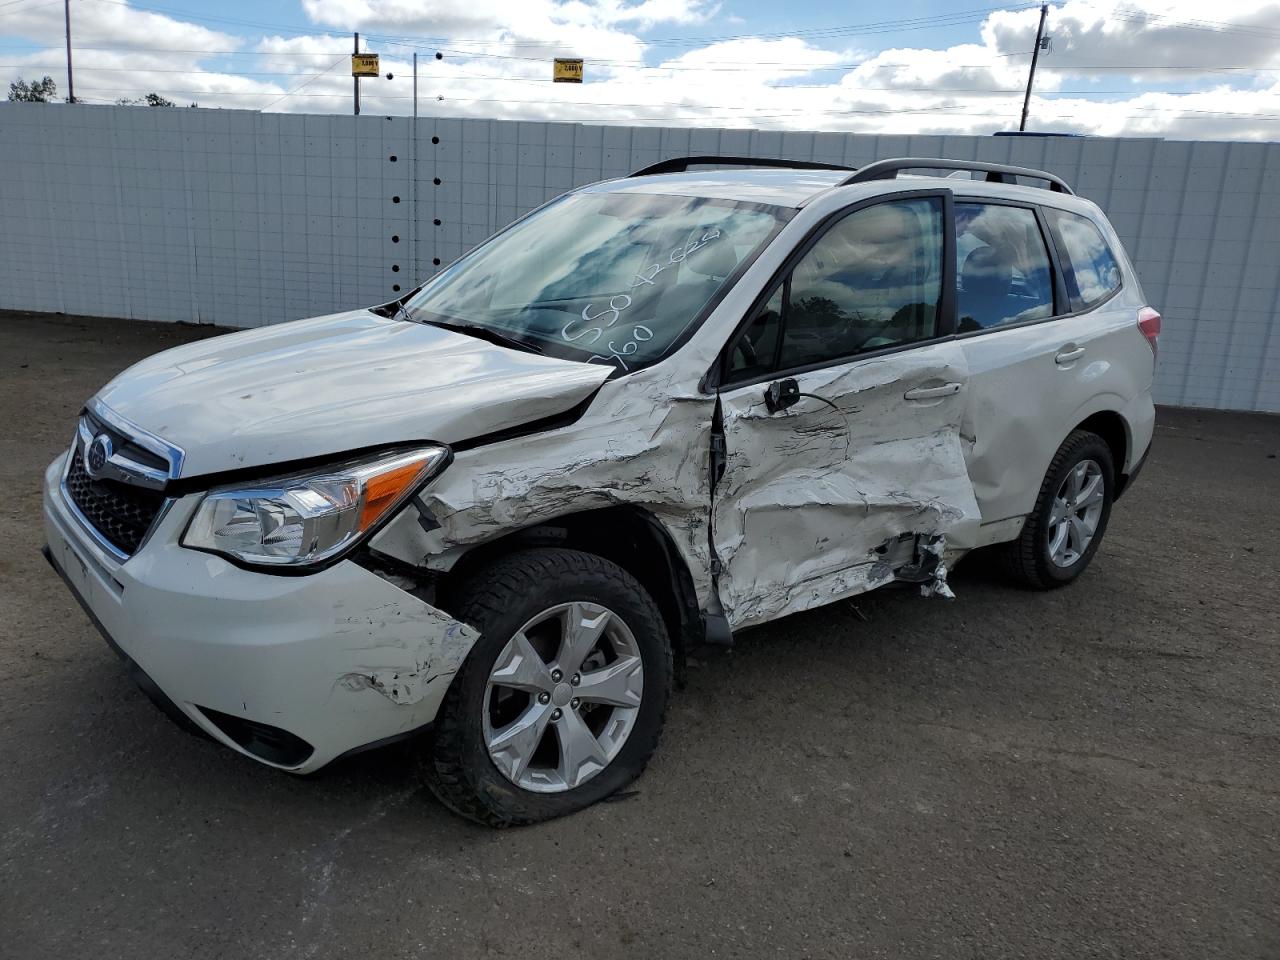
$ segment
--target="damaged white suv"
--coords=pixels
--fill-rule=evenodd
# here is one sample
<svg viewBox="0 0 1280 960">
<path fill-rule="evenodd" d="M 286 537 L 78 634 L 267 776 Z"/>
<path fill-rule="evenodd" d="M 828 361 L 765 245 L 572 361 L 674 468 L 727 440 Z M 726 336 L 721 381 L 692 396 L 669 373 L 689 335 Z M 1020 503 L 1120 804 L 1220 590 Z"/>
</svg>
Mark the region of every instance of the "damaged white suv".
<svg viewBox="0 0 1280 960">
<path fill-rule="evenodd" d="M 780 161 L 688 157 L 575 191 L 525 216 L 397 303 L 204 340 L 158 354 L 125 371 L 87 403 L 70 449 L 47 469 L 44 503 L 48 556 L 151 697 L 185 726 L 273 767 L 306 774 L 348 753 L 430 728 L 429 783 L 451 809 L 495 826 L 534 821 L 577 810 L 635 779 L 656 747 L 675 672 L 693 647 L 732 644 L 732 632 L 901 580 L 947 596 L 946 565 L 967 551 L 996 544 L 1017 580 L 1042 589 L 1073 581 L 1096 553 L 1112 505 L 1142 464 L 1153 430 L 1152 380 L 1159 324 L 1107 219 L 1052 174 L 1022 168 L 917 158 L 879 162 L 855 171 Z M 898 176 L 904 170 L 955 171 L 949 176 Z"/>
</svg>

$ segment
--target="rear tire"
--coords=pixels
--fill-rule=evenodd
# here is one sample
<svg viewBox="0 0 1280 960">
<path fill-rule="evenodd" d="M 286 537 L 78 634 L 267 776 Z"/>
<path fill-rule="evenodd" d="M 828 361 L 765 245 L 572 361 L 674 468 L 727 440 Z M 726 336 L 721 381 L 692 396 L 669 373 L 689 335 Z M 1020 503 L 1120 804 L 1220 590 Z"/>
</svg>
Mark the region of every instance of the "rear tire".
<svg viewBox="0 0 1280 960">
<path fill-rule="evenodd" d="M 429 787 L 446 806 L 464 817 L 495 827 L 528 824 L 573 813 L 614 793 L 639 776 L 658 744 L 672 682 L 672 651 L 661 612 L 643 587 L 620 566 L 592 554 L 557 547 L 514 552 L 477 572 L 457 591 L 454 616 L 482 633 L 450 687 L 435 722 L 435 738 L 427 775 Z M 615 682 L 626 673 L 625 690 Z M 610 701 L 591 700 L 607 693 Z M 574 644 L 570 636 L 588 637 Z M 612 675 L 608 692 L 602 685 Z"/>
<path fill-rule="evenodd" d="M 1053 458 L 1039 492 L 1034 509 L 1025 521 L 1019 538 L 1000 547 L 997 554 L 1005 571 L 1014 580 L 1029 588 L 1043 590 L 1058 588 L 1072 582 L 1088 567 L 1105 534 L 1115 490 L 1115 469 L 1110 448 L 1099 435 L 1078 429 L 1068 436 Z M 1094 476 L 1098 485 L 1091 486 Z"/>
</svg>

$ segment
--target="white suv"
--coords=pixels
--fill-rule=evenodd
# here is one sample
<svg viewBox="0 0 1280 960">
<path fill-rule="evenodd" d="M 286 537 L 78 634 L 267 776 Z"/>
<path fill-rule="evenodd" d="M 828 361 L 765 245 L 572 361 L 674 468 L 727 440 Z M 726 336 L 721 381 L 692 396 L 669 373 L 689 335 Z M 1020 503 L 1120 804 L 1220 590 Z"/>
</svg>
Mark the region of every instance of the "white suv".
<svg viewBox="0 0 1280 960">
<path fill-rule="evenodd" d="M 947 596 L 946 566 L 971 549 L 995 545 L 1018 582 L 1042 589 L 1073 581 L 1096 553 L 1113 502 L 1137 474 L 1153 432 L 1151 389 L 1159 324 L 1106 217 L 1048 172 L 916 157 L 847 170 L 803 163 L 706 157 L 677 160 L 575 191 L 531 212 L 397 303 L 219 337 L 160 353 L 123 372 L 87 404 L 70 450 L 49 466 L 44 493 L 47 555 L 153 699 L 185 726 L 273 767 L 306 774 L 344 754 L 431 728 L 429 783 L 451 809 L 496 826 L 534 821 L 580 809 L 632 781 L 655 750 L 673 680 L 691 649 L 732 645 L 732 632 L 898 581 Z M 910 170 L 955 171 L 948 176 L 898 176 Z"/>
</svg>

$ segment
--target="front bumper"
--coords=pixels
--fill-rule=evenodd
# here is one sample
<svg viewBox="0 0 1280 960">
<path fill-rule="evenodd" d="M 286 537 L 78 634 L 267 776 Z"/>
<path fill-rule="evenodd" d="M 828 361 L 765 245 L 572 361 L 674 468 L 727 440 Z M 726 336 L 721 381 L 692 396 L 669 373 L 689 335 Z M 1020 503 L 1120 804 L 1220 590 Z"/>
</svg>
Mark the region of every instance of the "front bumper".
<svg viewBox="0 0 1280 960">
<path fill-rule="evenodd" d="M 212 738 L 263 763 L 300 773 L 312 772 L 342 754 L 414 731 L 434 720 L 449 683 L 477 636 L 475 631 L 353 562 L 344 561 L 310 576 L 281 576 L 244 570 L 219 557 L 179 547 L 178 538 L 199 498 L 197 494 L 175 502 L 160 518 L 148 541 L 123 564 L 99 548 L 67 506 L 59 485 L 63 462 L 59 457 L 46 472 L 44 494 L 46 555 L 156 705 Z"/>
</svg>

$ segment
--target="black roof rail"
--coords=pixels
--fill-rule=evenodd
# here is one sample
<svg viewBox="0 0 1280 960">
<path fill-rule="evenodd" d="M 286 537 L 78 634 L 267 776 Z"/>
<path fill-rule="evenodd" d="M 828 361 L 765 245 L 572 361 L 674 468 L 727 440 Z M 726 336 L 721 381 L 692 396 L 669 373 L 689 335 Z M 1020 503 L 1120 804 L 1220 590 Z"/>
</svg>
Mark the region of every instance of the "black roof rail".
<svg viewBox="0 0 1280 960">
<path fill-rule="evenodd" d="M 1005 183 L 1016 182 L 1008 178 L 1019 176 L 1047 181 L 1050 191 L 1071 194 L 1075 193 L 1066 182 L 1056 175 L 1038 169 L 979 161 L 963 161 L 939 158 L 910 157 L 880 160 L 859 168 L 849 177 L 842 181 L 840 186 L 883 179 L 895 179 L 900 171 L 911 169 L 938 169 L 985 172 L 987 182 Z"/>
<path fill-rule="evenodd" d="M 690 156 L 669 158 L 647 166 L 630 174 L 629 177 L 635 177 L 684 172 L 691 166 L 698 165 L 733 166 L 763 168 L 780 168 L 818 170 L 855 171 L 853 167 L 814 161 L 808 161 L 772 158 L 756 158 L 733 156 Z"/>
</svg>

